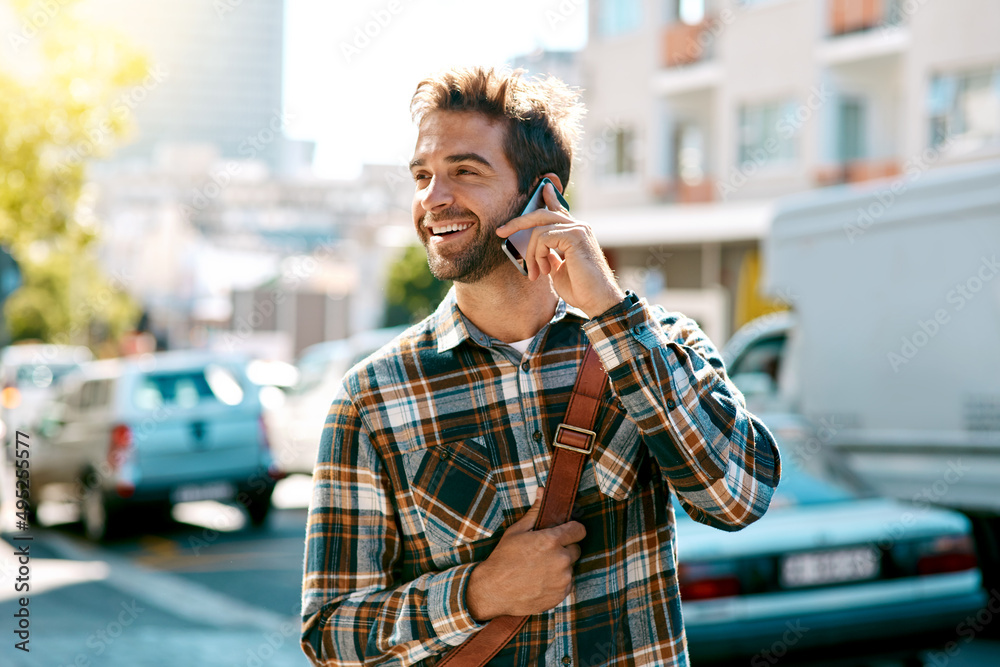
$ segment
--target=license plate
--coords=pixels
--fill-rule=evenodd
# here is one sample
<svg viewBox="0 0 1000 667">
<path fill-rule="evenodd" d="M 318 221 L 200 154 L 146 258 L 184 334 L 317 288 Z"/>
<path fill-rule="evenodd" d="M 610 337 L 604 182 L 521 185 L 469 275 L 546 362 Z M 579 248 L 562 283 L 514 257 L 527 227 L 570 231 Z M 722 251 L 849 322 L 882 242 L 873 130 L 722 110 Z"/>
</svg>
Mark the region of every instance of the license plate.
<svg viewBox="0 0 1000 667">
<path fill-rule="evenodd" d="M 790 555 L 784 558 L 781 565 L 781 582 L 783 587 L 788 588 L 868 580 L 877 578 L 880 572 L 880 563 L 875 553 L 869 548 L 852 548 Z"/>
<path fill-rule="evenodd" d="M 171 498 L 174 503 L 208 500 L 215 500 L 232 499 L 235 495 L 235 490 L 232 484 L 224 482 L 216 482 L 212 483 L 195 485 L 187 485 L 176 488 L 172 493 Z"/>
</svg>

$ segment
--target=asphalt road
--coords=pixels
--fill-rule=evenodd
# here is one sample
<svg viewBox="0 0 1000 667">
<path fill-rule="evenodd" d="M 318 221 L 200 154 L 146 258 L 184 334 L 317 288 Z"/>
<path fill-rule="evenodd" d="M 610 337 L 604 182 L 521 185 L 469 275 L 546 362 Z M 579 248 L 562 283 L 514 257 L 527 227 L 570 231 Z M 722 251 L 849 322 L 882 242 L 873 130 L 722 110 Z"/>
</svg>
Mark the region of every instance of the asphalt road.
<svg viewBox="0 0 1000 667">
<path fill-rule="evenodd" d="M 308 478 L 294 477 L 282 483 L 275 496 L 275 507 L 266 529 L 249 529 L 239 509 L 216 503 L 192 503 L 175 508 L 174 522 L 144 525 L 135 536 L 97 547 L 84 539 L 71 507 L 43 507 L 39 518 L 50 526 L 3 534 L 0 568 L 4 582 L 0 588 L 0 665 L 52 667 L 178 667 L 305 667 L 309 664 L 299 649 L 299 602 Z M 929 667 L 1000 667 L 1000 642 L 979 636 L 953 656 L 941 652 L 924 655 Z M 28 624 L 30 653 L 15 649 L 21 606 L 14 588 L 20 565 L 14 548 L 29 544 L 30 558 Z M 805 664 L 790 656 L 776 663 L 788 667 Z"/>
</svg>

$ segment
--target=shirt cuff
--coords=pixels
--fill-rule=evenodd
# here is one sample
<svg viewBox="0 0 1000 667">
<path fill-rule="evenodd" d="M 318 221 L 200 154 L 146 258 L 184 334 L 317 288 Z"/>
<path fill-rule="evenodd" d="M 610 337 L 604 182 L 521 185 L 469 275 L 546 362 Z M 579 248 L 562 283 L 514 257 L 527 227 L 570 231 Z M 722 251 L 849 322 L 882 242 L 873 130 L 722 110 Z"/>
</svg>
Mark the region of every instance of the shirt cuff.
<svg viewBox="0 0 1000 667">
<path fill-rule="evenodd" d="M 472 617 L 466 605 L 466 591 L 468 580 L 475 562 L 455 567 L 432 578 L 427 595 L 428 615 L 439 640 L 451 646 L 458 646 L 467 640 L 469 636 L 485 626 Z"/>
<path fill-rule="evenodd" d="M 646 299 L 640 299 L 629 290 L 623 300 L 603 313 L 585 323 L 583 328 L 607 372 L 654 348 L 664 346 L 667 341 L 658 320 L 653 316 Z"/>
</svg>

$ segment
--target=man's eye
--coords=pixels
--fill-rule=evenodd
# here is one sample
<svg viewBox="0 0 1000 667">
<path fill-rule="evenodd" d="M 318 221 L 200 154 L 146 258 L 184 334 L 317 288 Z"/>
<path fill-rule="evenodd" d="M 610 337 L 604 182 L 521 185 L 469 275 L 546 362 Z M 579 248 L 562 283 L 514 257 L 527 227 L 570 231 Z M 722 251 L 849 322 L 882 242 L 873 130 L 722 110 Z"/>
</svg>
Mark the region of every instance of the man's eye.
<svg viewBox="0 0 1000 667">
<path fill-rule="evenodd" d="M 469 169 L 463 168 L 459 168 L 457 171 L 458 174 L 466 174 L 475 175 L 475 172 Z"/>
<path fill-rule="evenodd" d="M 413 177 L 414 181 L 418 181 L 423 180 L 428 178 L 429 177 L 425 174 L 421 173 L 418 173 L 413 175 Z"/>
</svg>

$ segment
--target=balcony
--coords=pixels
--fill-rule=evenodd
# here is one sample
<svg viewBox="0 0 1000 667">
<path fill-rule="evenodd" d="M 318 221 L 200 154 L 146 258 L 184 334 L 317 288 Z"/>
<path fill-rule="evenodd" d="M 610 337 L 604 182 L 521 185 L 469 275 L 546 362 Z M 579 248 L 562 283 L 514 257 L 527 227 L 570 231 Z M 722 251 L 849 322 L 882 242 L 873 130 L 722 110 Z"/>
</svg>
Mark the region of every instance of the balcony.
<svg viewBox="0 0 1000 667">
<path fill-rule="evenodd" d="M 897 0 L 829 0 L 829 18 L 830 34 L 836 36 L 865 31 L 878 27 L 884 27 L 898 24 L 901 12 Z"/>
<path fill-rule="evenodd" d="M 852 161 L 842 164 L 822 168 L 817 171 L 816 178 L 817 185 L 821 187 L 847 183 L 858 183 L 878 179 L 894 177 L 900 175 L 901 169 L 898 161 L 891 159 L 884 159 L 880 160 L 870 159 Z"/>
<path fill-rule="evenodd" d="M 687 182 L 681 179 L 674 180 L 664 179 L 653 181 L 650 185 L 649 190 L 651 195 L 660 202 L 682 204 L 707 203 L 715 200 L 714 189 L 714 182 L 711 178 L 705 177 L 695 182 Z"/>
<path fill-rule="evenodd" d="M 712 29 L 715 21 L 706 19 L 696 24 L 689 24 L 681 22 L 672 23 L 664 28 L 662 36 L 661 49 L 661 62 L 663 67 L 670 68 L 691 65 L 712 57 L 715 35 Z"/>
</svg>

